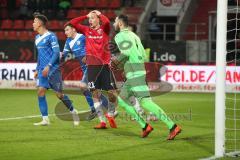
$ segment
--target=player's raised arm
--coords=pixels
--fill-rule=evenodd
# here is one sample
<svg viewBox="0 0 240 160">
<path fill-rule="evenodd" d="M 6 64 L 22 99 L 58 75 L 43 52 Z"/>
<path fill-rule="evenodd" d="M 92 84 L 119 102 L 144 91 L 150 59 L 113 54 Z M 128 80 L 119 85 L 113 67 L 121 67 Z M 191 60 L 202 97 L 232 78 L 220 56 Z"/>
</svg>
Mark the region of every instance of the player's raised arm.
<svg viewBox="0 0 240 160">
<path fill-rule="evenodd" d="M 88 27 L 84 25 L 80 24 L 81 23 L 86 19 L 88 18 L 88 15 L 84 15 L 86 16 L 81 16 L 73 19 L 68 22 L 69 23 L 73 25 L 77 30 L 77 31 L 82 33 L 85 34 L 87 30 Z"/>
<path fill-rule="evenodd" d="M 103 28 L 105 33 L 109 34 L 110 32 L 110 21 L 105 15 L 101 14 L 99 16 L 101 20 Z"/>
</svg>

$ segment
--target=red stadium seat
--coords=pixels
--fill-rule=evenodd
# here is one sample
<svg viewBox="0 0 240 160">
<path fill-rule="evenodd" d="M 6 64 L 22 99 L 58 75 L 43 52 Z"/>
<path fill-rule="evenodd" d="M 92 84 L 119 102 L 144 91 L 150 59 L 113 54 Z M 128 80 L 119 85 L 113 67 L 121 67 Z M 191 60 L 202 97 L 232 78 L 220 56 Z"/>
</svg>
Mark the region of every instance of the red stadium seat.
<svg viewBox="0 0 240 160">
<path fill-rule="evenodd" d="M 22 20 L 15 20 L 13 24 L 13 29 L 24 29 L 24 21 Z"/>
<path fill-rule="evenodd" d="M 0 40 L 4 40 L 5 39 L 5 35 L 4 31 L 0 31 Z"/>
<path fill-rule="evenodd" d="M 20 31 L 18 37 L 20 40 L 30 40 L 30 35 L 28 31 Z"/>
<path fill-rule="evenodd" d="M 33 27 L 32 23 L 33 25 L 33 20 L 26 20 L 25 23 L 25 29 L 32 29 Z"/>
<path fill-rule="evenodd" d="M 112 20 L 115 19 L 116 15 L 117 14 L 113 11 L 115 10 L 107 10 L 105 13 L 105 14 L 108 18 Z"/>
<path fill-rule="evenodd" d="M 15 31 L 6 31 L 5 35 L 6 33 L 6 39 L 11 40 L 16 40 L 17 38 L 17 32 Z"/>
<path fill-rule="evenodd" d="M 49 21 L 48 26 L 49 29 L 54 30 L 62 29 L 62 27 L 59 21 L 57 20 L 51 20 L 53 21 Z"/>
<path fill-rule="evenodd" d="M 81 16 L 86 15 L 91 11 L 89 10 L 83 9 L 85 10 L 81 10 L 80 13 Z"/>
<path fill-rule="evenodd" d="M 13 24 L 12 20 L 8 20 L 10 19 L 7 20 L 3 20 L 2 22 L 1 29 L 11 29 Z"/>
<path fill-rule="evenodd" d="M 137 24 L 139 19 L 140 18 L 136 15 L 128 15 L 128 19 L 130 23 L 131 22 L 133 24 Z"/>
<path fill-rule="evenodd" d="M 93 8 L 97 7 L 96 4 L 96 0 L 88 0 L 85 2 L 85 6 L 88 8 Z"/>
<path fill-rule="evenodd" d="M 144 8 L 140 7 L 125 7 L 123 13 L 126 14 L 141 14 L 144 10 Z"/>
<path fill-rule="evenodd" d="M 56 32 L 56 35 L 59 40 L 66 40 L 66 34 L 65 36 L 64 31 L 60 31 Z"/>
<path fill-rule="evenodd" d="M 99 8 L 108 8 L 109 1 L 107 0 L 98 0 L 96 6 Z"/>
<path fill-rule="evenodd" d="M 67 13 L 67 17 L 68 19 L 72 19 L 78 17 L 79 15 L 79 11 L 75 9 L 69 9 Z"/>
<path fill-rule="evenodd" d="M 83 0 L 73 0 L 72 3 L 72 8 L 84 8 L 85 6 L 85 1 Z"/>
<path fill-rule="evenodd" d="M 32 31 L 28 31 L 29 35 L 29 40 L 35 40 L 36 33 Z"/>
<path fill-rule="evenodd" d="M 109 8 L 115 9 L 120 7 L 121 5 L 121 4 L 120 0 L 112 0 L 109 5 Z"/>
</svg>

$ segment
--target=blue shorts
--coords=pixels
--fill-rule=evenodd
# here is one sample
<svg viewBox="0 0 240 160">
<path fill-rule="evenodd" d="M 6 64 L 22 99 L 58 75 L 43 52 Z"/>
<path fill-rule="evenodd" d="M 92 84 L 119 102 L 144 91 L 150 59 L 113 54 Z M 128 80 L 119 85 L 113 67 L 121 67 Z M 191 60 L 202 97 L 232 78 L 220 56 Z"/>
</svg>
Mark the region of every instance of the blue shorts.
<svg viewBox="0 0 240 160">
<path fill-rule="evenodd" d="M 62 92 L 62 78 L 60 70 L 55 70 L 55 71 L 49 74 L 48 77 L 43 77 L 42 75 L 42 71 L 39 71 L 38 74 L 37 85 L 38 87 L 42 87 L 48 89 L 52 89 L 56 92 Z"/>
</svg>

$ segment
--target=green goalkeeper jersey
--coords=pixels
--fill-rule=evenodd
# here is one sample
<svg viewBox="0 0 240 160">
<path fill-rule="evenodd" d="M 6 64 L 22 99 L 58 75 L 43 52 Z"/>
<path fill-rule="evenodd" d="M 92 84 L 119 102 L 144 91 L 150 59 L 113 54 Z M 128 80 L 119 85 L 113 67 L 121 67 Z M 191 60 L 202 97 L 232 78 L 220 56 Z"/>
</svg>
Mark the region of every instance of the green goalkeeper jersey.
<svg viewBox="0 0 240 160">
<path fill-rule="evenodd" d="M 122 55 L 126 56 L 126 60 L 124 66 L 124 71 L 127 79 L 132 79 L 138 77 L 147 75 L 146 74 L 146 72 L 144 63 L 146 58 L 146 54 L 143 46 L 140 39 L 136 34 L 131 31 L 130 31 L 127 29 L 122 29 L 115 37 L 115 41 Z"/>
</svg>

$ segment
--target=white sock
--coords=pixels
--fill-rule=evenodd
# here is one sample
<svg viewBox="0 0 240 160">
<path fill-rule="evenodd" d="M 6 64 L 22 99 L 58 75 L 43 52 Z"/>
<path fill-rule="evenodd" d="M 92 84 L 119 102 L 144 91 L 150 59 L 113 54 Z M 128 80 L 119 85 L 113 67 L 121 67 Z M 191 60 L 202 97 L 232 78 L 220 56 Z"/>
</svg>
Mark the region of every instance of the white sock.
<svg viewBox="0 0 240 160">
<path fill-rule="evenodd" d="M 108 116 L 110 117 L 114 117 L 115 107 L 114 103 L 110 102 L 109 101 L 108 110 Z"/>
<path fill-rule="evenodd" d="M 69 112 L 73 113 L 71 114 L 79 112 L 74 108 L 72 111 Z"/>
<path fill-rule="evenodd" d="M 101 107 L 101 103 L 99 102 L 94 102 L 94 107 L 98 116 L 98 117 L 100 121 L 101 122 L 107 123 L 106 122 L 105 117 L 103 113 L 103 111 Z"/>
<path fill-rule="evenodd" d="M 48 116 L 42 116 L 42 119 L 48 121 L 49 121 L 49 120 Z"/>
</svg>

